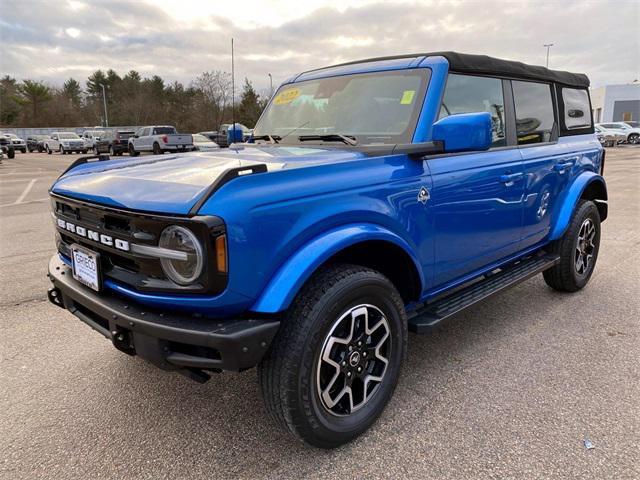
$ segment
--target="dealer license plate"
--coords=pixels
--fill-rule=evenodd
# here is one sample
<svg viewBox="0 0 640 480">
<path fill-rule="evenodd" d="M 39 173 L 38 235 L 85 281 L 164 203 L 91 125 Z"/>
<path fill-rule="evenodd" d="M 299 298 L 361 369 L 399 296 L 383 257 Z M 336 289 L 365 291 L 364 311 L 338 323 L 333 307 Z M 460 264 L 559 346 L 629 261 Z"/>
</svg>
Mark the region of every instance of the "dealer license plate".
<svg viewBox="0 0 640 480">
<path fill-rule="evenodd" d="M 101 287 L 100 276 L 99 253 L 91 251 L 74 244 L 71 248 L 72 252 L 72 266 L 74 279 L 87 286 L 97 291 L 99 291 Z"/>
</svg>

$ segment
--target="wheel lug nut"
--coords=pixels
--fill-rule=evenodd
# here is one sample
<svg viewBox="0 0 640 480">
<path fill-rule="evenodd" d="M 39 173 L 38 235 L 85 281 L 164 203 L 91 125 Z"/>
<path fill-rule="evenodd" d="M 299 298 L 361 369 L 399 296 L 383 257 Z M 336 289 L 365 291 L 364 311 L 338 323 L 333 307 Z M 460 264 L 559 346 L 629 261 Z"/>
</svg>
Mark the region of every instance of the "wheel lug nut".
<svg viewBox="0 0 640 480">
<path fill-rule="evenodd" d="M 365 352 L 367 351 L 363 352 L 363 357 L 366 357 L 367 356 L 367 352 Z"/>
<path fill-rule="evenodd" d="M 353 350 L 353 347 L 350 345 L 349 344 L 348 350 L 351 351 Z"/>
<path fill-rule="evenodd" d="M 347 377 L 351 377 L 352 376 L 352 372 L 350 371 L 348 372 L 347 373 Z"/>
<path fill-rule="evenodd" d="M 346 361 L 342 361 L 341 365 L 344 367 L 345 365 L 346 367 Z"/>
<path fill-rule="evenodd" d="M 358 343 L 358 346 L 362 346 L 362 342 L 360 340 Z"/>
<path fill-rule="evenodd" d="M 359 366 L 357 369 L 358 373 L 360 373 L 362 371 L 362 367 Z"/>
</svg>

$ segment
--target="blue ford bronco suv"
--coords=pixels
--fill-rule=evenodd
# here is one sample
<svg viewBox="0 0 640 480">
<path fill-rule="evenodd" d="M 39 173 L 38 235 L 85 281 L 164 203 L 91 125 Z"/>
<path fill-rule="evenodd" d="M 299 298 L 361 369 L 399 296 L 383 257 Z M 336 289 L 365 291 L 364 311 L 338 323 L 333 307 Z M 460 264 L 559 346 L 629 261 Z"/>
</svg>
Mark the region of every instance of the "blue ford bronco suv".
<svg viewBox="0 0 640 480">
<path fill-rule="evenodd" d="M 478 55 L 440 52 L 363 60 L 310 71 L 292 77 L 279 88 L 262 115 L 248 144 L 233 144 L 229 150 L 110 160 L 106 157 L 83 157 L 62 174 L 50 189 L 58 251 L 49 261 L 50 301 L 66 309 L 110 340 L 117 349 L 202 382 L 221 370 L 241 371 L 255 366 L 267 410 L 280 423 L 311 445 L 328 448 L 346 443 L 366 430 L 380 415 L 396 387 L 407 347 L 408 331 L 423 333 L 475 303 L 541 272 L 550 288 L 573 293 L 588 284 L 598 256 L 602 220 L 607 218 L 607 192 L 603 174 L 605 154 L 594 133 L 587 76 Z"/>
</svg>

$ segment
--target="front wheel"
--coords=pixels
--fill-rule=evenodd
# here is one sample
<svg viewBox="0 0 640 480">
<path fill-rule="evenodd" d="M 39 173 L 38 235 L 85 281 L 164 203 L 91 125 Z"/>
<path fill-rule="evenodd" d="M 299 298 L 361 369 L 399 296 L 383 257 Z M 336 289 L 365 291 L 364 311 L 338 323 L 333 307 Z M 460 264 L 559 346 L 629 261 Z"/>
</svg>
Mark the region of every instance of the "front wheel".
<svg viewBox="0 0 640 480">
<path fill-rule="evenodd" d="M 544 279 L 551 288 L 561 291 L 574 292 L 583 288 L 589 281 L 594 270 L 599 250 L 601 229 L 599 212 L 595 204 L 588 200 L 581 200 L 577 205 L 565 234 L 551 245 L 551 251 L 560 255 L 560 262 L 553 267 L 543 272 Z"/>
<path fill-rule="evenodd" d="M 137 156 L 139 155 L 139 151 L 138 153 L 133 146 L 133 145 L 130 144 L 128 147 L 129 155 L 132 156 Z"/>
<path fill-rule="evenodd" d="M 53 152 L 48 145 L 44 148 L 46 148 L 46 153 L 49 155 L 51 155 Z"/>
<path fill-rule="evenodd" d="M 307 443 L 322 448 L 334 448 L 352 440 L 368 429 L 382 412 L 392 395 L 398 380 L 402 363 L 406 353 L 407 333 L 407 321 L 403 301 L 392 283 L 377 271 L 353 265 L 336 265 L 324 269 L 313 276 L 300 292 L 285 317 L 269 351 L 258 368 L 258 377 L 267 409 L 274 418 Z"/>
<path fill-rule="evenodd" d="M 636 144 L 640 143 L 640 134 L 635 133 L 628 135 L 628 143 L 632 144 Z"/>
</svg>

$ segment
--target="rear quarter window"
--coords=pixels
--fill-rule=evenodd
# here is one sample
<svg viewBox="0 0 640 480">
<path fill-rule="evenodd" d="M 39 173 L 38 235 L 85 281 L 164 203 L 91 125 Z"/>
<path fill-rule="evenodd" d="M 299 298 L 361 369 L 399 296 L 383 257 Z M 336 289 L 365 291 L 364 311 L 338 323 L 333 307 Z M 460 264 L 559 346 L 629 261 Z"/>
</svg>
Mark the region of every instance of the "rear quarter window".
<svg viewBox="0 0 640 480">
<path fill-rule="evenodd" d="M 592 126 L 590 111 L 590 105 L 588 92 L 583 89 L 576 89 L 561 87 L 561 96 L 563 115 L 564 128 L 568 130 L 573 130 L 577 129 L 588 128 Z"/>
</svg>

